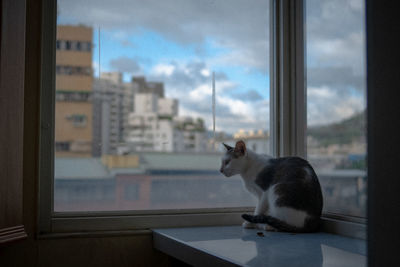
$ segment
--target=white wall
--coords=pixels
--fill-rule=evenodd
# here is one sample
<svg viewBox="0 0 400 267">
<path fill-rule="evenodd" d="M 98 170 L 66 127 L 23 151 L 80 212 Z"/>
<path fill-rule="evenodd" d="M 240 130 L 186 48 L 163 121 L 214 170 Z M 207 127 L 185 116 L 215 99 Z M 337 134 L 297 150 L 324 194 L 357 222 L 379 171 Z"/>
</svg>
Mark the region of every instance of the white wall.
<svg viewBox="0 0 400 267">
<path fill-rule="evenodd" d="M 158 111 L 158 97 L 156 94 L 142 93 L 137 93 L 135 96 L 135 113 L 139 114 L 152 113 L 157 113 Z"/>
</svg>

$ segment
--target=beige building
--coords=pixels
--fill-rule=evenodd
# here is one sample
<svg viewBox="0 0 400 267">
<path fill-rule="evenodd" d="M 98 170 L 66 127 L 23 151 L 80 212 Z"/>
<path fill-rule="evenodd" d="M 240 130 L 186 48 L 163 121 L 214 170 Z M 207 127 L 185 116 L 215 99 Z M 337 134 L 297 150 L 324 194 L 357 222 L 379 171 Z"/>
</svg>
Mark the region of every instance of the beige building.
<svg viewBox="0 0 400 267">
<path fill-rule="evenodd" d="M 64 156 L 83 157 L 91 155 L 92 145 L 92 104 L 91 95 L 93 79 L 92 70 L 92 28 L 83 26 L 78 26 L 62 25 L 57 27 L 56 58 L 56 96 L 55 129 L 55 138 L 56 156 Z"/>
</svg>

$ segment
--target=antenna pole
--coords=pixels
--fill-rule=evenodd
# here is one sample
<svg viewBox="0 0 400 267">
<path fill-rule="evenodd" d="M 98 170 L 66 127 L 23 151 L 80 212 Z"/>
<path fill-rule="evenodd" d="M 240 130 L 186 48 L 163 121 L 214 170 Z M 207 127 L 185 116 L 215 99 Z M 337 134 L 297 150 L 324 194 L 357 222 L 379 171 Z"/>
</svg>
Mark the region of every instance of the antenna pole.
<svg viewBox="0 0 400 267">
<path fill-rule="evenodd" d="M 101 49 L 100 44 L 100 26 L 98 29 L 98 62 L 99 60 L 98 69 L 98 78 L 100 81 L 100 72 L 101 74 L 100 70 L 101 71 L 100 67 L 101 69 L 100 54 Z"/>
<path fill-rule="evenodd" d="M 215 72 L 213 72 L 212 75 L 212 104 L 213 122 L 213 130 L 214 148 L 215 148 L 216 137 L 215 128 L 216 113 L 215 110 L 215 97 L 216 99 L 215 92 L 216 94 L 215 87 Z"/>
</svg>

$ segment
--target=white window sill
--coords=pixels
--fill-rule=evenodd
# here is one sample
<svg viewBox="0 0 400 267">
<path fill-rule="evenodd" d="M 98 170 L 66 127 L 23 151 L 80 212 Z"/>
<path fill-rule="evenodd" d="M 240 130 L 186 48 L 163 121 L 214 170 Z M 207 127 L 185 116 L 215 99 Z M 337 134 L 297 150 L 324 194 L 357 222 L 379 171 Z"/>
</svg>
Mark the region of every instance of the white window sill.
<svg viewBox="0 0 400 267">
<path fill-rule="evenodd" d="M 322 232 L 310 234 L 295 234 L 263 231 L 252 229 L 244 229 L 240 226 L 221 226 L 217 227 L 202 227 L 157 229 L 153 229 L 153 240 L 155 248 L 175 258 L 194 266 L 342 266 L 366 266 L 366 241 Z M 258 236 L 259 232 L 263 232 L 263 236 Z"/>
</svg>

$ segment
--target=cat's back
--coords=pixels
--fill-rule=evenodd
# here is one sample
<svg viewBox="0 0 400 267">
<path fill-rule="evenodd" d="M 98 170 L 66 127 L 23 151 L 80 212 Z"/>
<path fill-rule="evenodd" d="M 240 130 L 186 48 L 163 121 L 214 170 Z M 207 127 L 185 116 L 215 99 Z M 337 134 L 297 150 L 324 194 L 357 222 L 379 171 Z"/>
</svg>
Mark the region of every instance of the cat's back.
<svg viewBox="0 0 400 267">
<path fill-rule="evenodd" d="M 292 157 L 269 158 L 266 163 L 264 168 L 258 173 L 255 181 L 257 185 L 261 187 L 265 191 L 271 186 L 278 183 L 308 183 L 312 184 L 317 183 L 316 186 L 319 186 L 318 178 L 314 170 L 308 161 L 304 159 L 299 157 L 291 156 Z"/>
<path fill-rule="evenodd" d="M 308 161 L 299 157 L 284 157 L 271 159 L 263 170 L 257 177 L 256 183 L 265 191 L 274 186 L 274 193 L 279 197 L 276 204 L 280 206 L 284 206 L 306 211 L 311 215 L 319 216 L 321 212 L 323 203 L 321 188 L 316 173 Z"/>
</svg>

